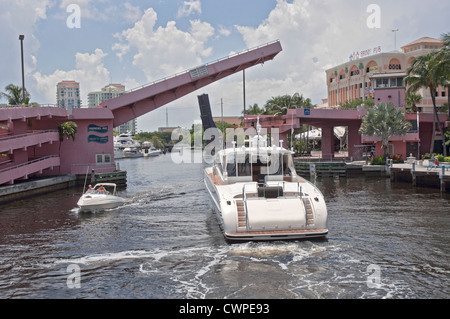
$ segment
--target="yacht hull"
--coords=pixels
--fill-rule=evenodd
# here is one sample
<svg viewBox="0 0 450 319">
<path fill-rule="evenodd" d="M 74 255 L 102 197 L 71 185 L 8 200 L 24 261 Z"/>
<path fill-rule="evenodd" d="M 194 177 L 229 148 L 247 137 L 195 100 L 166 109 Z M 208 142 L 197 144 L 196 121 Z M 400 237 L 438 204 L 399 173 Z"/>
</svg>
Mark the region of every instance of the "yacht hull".
<svg viewBox="0 0 450 319">
<path fill-rule="evenodd" d="M 224 237 L 230 241 L 262 241 L 289 240 L 324 237 L 329 233 L 326 226 L 327 218 L 327 210 L 323 197 L 311 183 L 304 181 L 302 194 L 294 192 L 299 183 L 284 183 L 283 188 L 286 192 L 281 196 L 258 196 L 256 192 L 244 195 L 243 188 L 257 189 L 257 183 L 238 183 L 231 185 L 217 185 L 214 180 L 211 167 L 204 170 L 204 181 L 219 221 Z M 306 189 L 309 196 L 305 197 Z"/>
</svg>

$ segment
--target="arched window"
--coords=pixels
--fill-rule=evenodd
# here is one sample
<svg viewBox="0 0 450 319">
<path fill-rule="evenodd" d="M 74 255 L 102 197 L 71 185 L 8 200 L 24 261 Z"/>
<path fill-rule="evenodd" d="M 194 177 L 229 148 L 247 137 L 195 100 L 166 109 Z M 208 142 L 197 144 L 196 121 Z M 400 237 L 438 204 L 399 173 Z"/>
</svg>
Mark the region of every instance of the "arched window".
<svg viewBox="0 0 450 319">
<path fill-rule="evenodd" d="M 336 79 L 334 75 L 334 73 L 331 73 L 329 80 L 329 83 L 333 83 L 337 80 Z"/>
<path fill-rule="evenodd" d="M 353 76 L 360 75 L 360 71 L 356 65 L 353 65 L 350 69 L 350 74 L 351 78 Z"/>
<path fill-rule="evenodd" d="M 401 64 L 399 60 L 395 58 L 392 58 L 389 63 L 388 69 L 391 70 L 401 70 L 402 68 Z"/>
<path fill-rule="evenodd" d="M 378 72 L 378 67 L 377 63 L 373 60 L 371 60 L 366 66 L 366 73 L 369 73 Z"/>
</svg>

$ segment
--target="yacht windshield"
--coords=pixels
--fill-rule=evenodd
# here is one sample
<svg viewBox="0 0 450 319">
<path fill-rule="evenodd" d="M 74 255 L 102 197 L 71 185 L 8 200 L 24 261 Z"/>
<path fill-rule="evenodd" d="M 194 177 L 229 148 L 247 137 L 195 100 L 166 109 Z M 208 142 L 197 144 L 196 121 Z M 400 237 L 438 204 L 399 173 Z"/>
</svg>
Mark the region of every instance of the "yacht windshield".
<svg viewBox="0 0 450 319">
<path fill-rule="evenodd" d="M 228 177 L 251 176 L 253 181 L 263 181 L 266 176 L 276 176 L 281 177 L 295 174 L 295 170 L 291 154 L 287 153 L 273 152 L 274 153 L 262 152 L 257 154 L 248 152 L 234 151 L 226 154 L 221 161 L 224 172 L 226 172 Z"/>
</svg>

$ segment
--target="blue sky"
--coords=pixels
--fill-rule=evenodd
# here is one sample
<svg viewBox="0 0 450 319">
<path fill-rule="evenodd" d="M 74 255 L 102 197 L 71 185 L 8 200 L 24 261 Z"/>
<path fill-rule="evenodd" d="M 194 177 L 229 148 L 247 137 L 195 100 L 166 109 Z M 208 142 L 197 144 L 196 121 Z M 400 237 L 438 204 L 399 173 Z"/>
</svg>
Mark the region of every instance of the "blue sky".
<svg viewBox="0 0 450 319">
<path fill-rule="evenodd" d="M 25 34 L 24 44 L 26 73 L 25 82 L 33 101 L 43 104 L 56 102 L 56 83 L 62 80 L 75 80 L 80 82 L 82 103 L 87 105 L 87 93 L 101 88 L 111 82 L 124 84 L 130 89 L 248 48 L 279 39 L 284 50 L 272 61 L 246 71 L 247 105 L 257 103 L 261 106 L 272 96 L 300 93 L 318 105 L 326 95 L 325 70 L 346 61 L 352 52 L 381 46 L 383 52 L 393 51 L 394 47 L 393 29 L 397 29 L 397 48 L 424 36 L 439 38 L 442 33 L 450 32 L 449 1 L 332 0 L 131 0 L 127 1 L 101 0 L 0 0 L 0 91 L 9 83 L 21 84 L 20 49 L 19 34 Z M 242 74 L 236 74 L 171 103 L 138 119 L 138 130 L 149 131 L 165 125 L 165 109 L 169 109 L 169 126 L 188 126 L 200 119 L 196 95 L 209 93 L 214 115 L 220 115 L 220 99 L 224 101 L 224 115 L 240 115 L 242 108 Z M 71 3 L 80 6 L 80 28 L 69 28 L 65 22 L 72 13 L 65 10 Z M 366 21 L 372 13 L 366 10 L 371 3 L 380 7 L 380 28 L 369 28 Z"/>
</svg>

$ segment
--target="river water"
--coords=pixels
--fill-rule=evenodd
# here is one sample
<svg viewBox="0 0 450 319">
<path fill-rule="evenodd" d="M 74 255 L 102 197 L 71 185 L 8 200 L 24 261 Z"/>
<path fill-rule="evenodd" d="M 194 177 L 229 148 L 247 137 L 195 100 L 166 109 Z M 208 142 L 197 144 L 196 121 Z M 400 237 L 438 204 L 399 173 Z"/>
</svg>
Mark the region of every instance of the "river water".
<svg viewBox="0 0 450 319">
<path fill-rule="evenodd" d="M 0 298 L 116 298 L 201 299 L 270 298 L 274 299 L 371 298 L 430 298 L 447 299 L 450 295 L 450 194 L 440 194 L 439 189 L 415 188 L 409 184 L 392 184 L 389 179 L 357 177 L 347 178 L 318 178 L 315 182 L 327 200 L 329 234 L 326 239 L 297 241 L 228 243 L 224 240 L 203 182 L 203 164 L 175 164 L 168 153 L 156 158 L 120 159 L 120 168 L 128 171 L 128 188 L 119 194 L 127 199 L 123 207 L 99 213 L 78 213 L 75 205 L 83 189 L 73 188 L 0 206 Z"/>
</svg>

